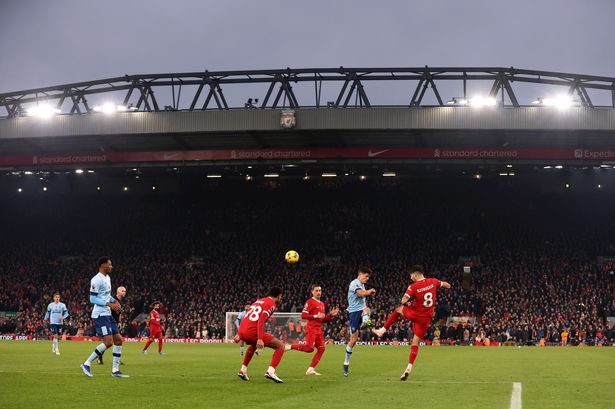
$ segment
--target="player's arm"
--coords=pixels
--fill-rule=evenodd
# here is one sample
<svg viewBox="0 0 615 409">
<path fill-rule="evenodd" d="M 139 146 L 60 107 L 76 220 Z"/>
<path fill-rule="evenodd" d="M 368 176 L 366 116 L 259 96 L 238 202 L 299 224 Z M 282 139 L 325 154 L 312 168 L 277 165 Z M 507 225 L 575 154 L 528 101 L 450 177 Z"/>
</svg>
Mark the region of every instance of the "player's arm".
<svg viewBox="0 0 615 409">
<path fill-rule="evenodd" d="M 356 294 L 361 297 L 366 297 L 375 295 L 376 291 L 375 287 L 371 289 L 367 290 L 360 289 L 355 291 Z"/>
<path fill-rule="evenodd" d="M 411 297 L 411 296 L 406 293 L 405 293 L 402 298 L 400 302 L 400 304 L 405 306 L 410 301 Z"/>
<path fill-rule="evenodd" d="M 45 321 L 49 320 L 50 316 L 50 308 L 48 305 L 47 310 L 45 313 L 44 320 Z"/>
<path fill-rule="evenodd" d="M 329 314 L 328 314 L 323 318 L 322 322 L 327 322 L 331 321 L 334 317 L 338 315 L 339 311 L 339 308 L 336 307 L 331 310 Z"/>
<path fill-rule="evenodd" d="M 314 320 L 321 319 L 325 317 L 325 315 L 321 313 L 315 313 L 314 308 L 306 304 L 306 305 L 302 311 L 301 318 L 303 319 L 310 320 Z"/>
<path fill-rule="evenodd" d="M 452 287 L 451 284 L 445 281 L 441 281 L 440 287 L 444 288 L 445 289 L 450 289 Z"/>
</svg>

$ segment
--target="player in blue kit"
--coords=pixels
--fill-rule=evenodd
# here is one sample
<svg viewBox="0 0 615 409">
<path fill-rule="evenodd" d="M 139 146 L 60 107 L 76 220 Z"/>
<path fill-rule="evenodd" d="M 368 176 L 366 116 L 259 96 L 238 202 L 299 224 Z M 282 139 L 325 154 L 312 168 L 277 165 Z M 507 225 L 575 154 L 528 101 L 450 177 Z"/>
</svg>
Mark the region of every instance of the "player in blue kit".
<svg viewBox="0 0 615 409">
<path fill-rule="evenodd" d="M 358 277 L 350 283 L 348 291 L 348 306 L 347 310 L 349 314 L 350 338 L 346 348 L 346 352 L 343 370 L 344 377 L 348 377 L 349 371 L 349 366 L 353 348 L 358 340 L 360 329 L 371 325 L 371 321 L 369 316 L 370 310 L 367 306 L 366 297 L 374 296 L 377 291 L 373 288 L 366 291 L 365 284 L 373 273 L 371 269 L 366 267 L 361 267 L 358 271 Z"/>
<path fill-rule="evenodd" d="M 52 352 L 60 356 L 59 347 L 59 339 L 63 332 L 64 321 L 69 315 L 65 304 L 60 302 L 60 294 L 56 292 L 53 296 L 53 301 L 48 306 L 44 317 L 44 321 L 48 321 L 50 330 L 53 335 L 53 341 Z"/>
<path fill-rule="evenodd" d="M 92 278 L 90 286 L 90 302 L 94 305 L 91 316 L 96 326 L 97 335 L 102 338 L 103 342 L 96 347 L 94 351 L 81 366 L 82 371 L 89 377 L 93 376 L 90 367 L 92 362 L 100 356 L 107 349 L 113 346 L 113 355 L 112 376 L 126 378 L 130 376 L 122 373 L 119 369 L 123 341 L 119 331 L 117 323 L 112 315 L 112 310 L 119 313 L 121 309 L 120 305 L 111 295 L 111 283 L 109 275 L 113 268 L 110 258 L 105 256 L 98 260 L 99 271 L 97 275 Z"/>
</svg>

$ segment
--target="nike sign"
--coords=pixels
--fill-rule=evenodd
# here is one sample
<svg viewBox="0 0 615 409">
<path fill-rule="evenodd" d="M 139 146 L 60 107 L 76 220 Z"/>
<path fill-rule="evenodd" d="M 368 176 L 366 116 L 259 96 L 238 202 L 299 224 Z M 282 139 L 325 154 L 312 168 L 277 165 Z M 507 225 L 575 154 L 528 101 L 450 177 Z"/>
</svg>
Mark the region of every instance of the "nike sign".
<svg viewBox="0 0 615 409">
<path fill-rule="evenodd" d="M 368 157 L 373 158 L 371 157 L 375 157 L 390 150 L 391 149 L 387 149 L 380 151 L 372 152 L 372 150 L 369 150 L 368 153 Z"/>
</svg>

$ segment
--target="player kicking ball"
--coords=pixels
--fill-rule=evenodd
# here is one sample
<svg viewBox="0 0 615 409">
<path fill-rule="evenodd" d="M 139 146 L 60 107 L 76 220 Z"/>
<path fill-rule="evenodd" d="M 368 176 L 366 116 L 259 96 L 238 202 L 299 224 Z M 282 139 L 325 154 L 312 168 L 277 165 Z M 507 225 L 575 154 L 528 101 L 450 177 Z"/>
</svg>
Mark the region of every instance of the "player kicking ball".
<svg viewBox="0 0 615 409">
<path fill-rule="evenodd" d="M 272 287 L 269 291 L 268 296 L 253 303 L 250 307 L 240 325 L 238 334 L 235 338 L 236 343 L 242 340 L 247 344 L 250 345 L 247 349 L 244 358 L 243 364 L 237 375 L 241 380 L 248 381 L 249 379 L 247 370 L 250 362 L 256 350 L 266 347 L 275 349 L 269 368 L 265 374 L 265 378 L 273 381 L 277 383 L 283 383 L 283 380 L 278 377 L 276 373 L 276 368 L 280 362 L 285 351 L 290 349 L 291 346 L 284 343 L 263 330 L 266 322 L 274 312 L 277 304 L 282 300 L 282 290 L 277 287 Z"/>
<path fill-rule="evenodd" d="M 406 381 L 412 369 L 418 353 L 419 345 L 425 336 L 434 315 L 437 289 L 441 287 L 449 290 L 452 286 L 447 282 L 432 278 L 425 278 L 423 267 L 419 265 L 414 265 L 411 270 L 410 277 L 413 282 L 407 289 L 401 300 L 401 305 L 394 310 L 387 320 L 383 328 L 371 331 L 380 338 L 399 318 L 400 314 L 413 323 L 413 329 L 414 335 L 411 346 L 411 352 L 409 356 L 409 363 L 399 380 Z M 412 299 L 412 303 L 409 307 L 407 303 Z"/>
<path fill-rule="evenodd" d="M 317 351 L 312 360 L 309 367 L 306 372 L 306 375 L 321 375 L 315 369 L 325 351 L 324 336 L 322 330 L 322 324 L 331 321 L 339 312 L 339 308 L 333 308 L 329 314 L 325 314 L 325 304 L 320 300 L 322 295 L 322 290 L 321 286 L 315 283 L 311 287 L 312 298 L 306 301 L 301 316 L 302 319 L 308 320 L 305 337 L 306 345 L 292 345 L 291 349 L 301 351 L 308 353 L 313 353 L 315 346 Z"/>
</svg>

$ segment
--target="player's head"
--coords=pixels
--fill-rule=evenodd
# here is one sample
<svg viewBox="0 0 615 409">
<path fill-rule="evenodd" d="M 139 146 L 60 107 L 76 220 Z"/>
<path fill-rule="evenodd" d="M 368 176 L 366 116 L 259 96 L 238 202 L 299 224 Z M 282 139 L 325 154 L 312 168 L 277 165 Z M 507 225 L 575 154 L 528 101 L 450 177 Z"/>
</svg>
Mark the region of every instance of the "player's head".
<svg viewBox="0 0 615 409">
<path fill-rule="evenodd" d="M 121 300 L 122 299 L 125 297 L 127 291 L 125 287 L 121 286 L 117 288 L 116 293 L 117 298 Z"/>
<path fill-rule="evenodd" d="M 282 297 L 282 292 L 281 288 L 277 287 L 273 286 L 275 287 L 271 287 L 268 293 L 268 297 L 272 298 L 276 303 L 281 301 Z"/>
<path fill-rule="evenodd" d="M 369 279 L 372 274 L 373 276 L 373 271 L 368 267 L 360 267 L 358 270 L 358 277 L 357 277 L 362 284 L 365 284 Z"/>
<path fill-rule="evenodd" d="M 56 292 L 55 294 L 54 292 L 53 299 L 56 304 L 57 303 L 60 301 L 60 294 Z"/>
<path fill-rule="evenodd" d="M 311 296 L 318 300 L 320 300 L 320 299 L 322 295 L 322 289 L 320 285 L 318 284 L 312 284 L 310 288 Z"/>
<path fill-rule="evenodd" d="M 424 269 L 422 265 L 413 265 L 411 269 L 410 274 L 410 278 L 415 282 L 419 280 L 424 278 Z"/>
<path fill-rule="evenodd" d="M 156 301 L 152 304 L 152 308 L 157 311 L 159 310 L 161 303 L 158 301 Z"/>
<path fill-rule="evenodd" d="M 109 256 L 103 256 L 98 259 L 98 261 L 99 271 L 103 273 L 104 274 L 109 274 L 112 270 L 113 266 L 111 260 Z"/>
</svg>

